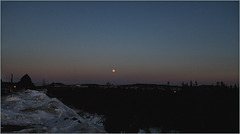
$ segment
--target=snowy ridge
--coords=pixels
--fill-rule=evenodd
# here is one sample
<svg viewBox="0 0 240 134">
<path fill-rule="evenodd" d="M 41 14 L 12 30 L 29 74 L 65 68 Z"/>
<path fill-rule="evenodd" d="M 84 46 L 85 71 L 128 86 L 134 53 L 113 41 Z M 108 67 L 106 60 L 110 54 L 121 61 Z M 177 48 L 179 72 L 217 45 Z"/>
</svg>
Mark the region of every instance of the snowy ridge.
<svg viewBox="0 0 240 134">
<path fill-rule="evenodd" d="M 79 116 L 76 112 L 65 105 L 62 102 L 55 98 L 50 98 L 45 94 L 38 91 L 32 90 L 27 90 L 24 92 L 18 92 L 18 93 L 2 97 L 1 121 L 2 125 L 9 125 L 26 126 L 26 128 L 16 132 L 75 132 L 105 132 L 101 127 L 101 129 L 92 123 L 85 119 Z"/>
</svg>

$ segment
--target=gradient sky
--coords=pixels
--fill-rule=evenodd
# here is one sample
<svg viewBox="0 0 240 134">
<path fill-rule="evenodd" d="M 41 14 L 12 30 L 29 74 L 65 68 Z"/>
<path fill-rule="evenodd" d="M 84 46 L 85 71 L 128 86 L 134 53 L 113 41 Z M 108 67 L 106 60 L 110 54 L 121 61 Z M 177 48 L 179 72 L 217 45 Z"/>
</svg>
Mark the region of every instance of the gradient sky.
<svg viewBox="0 0 240 134">
<path fill-rule="evenodd" d="M 66 84 L 80 83 L 91 83 L 104 84 L 109 81 L 115 84 L 144 83 L 166 84 L 170 80 L 170 84 L 179 84 L 184 81 L 189 82 L 190 80 L 197 81 L 201 84 L 215 84 L 217 80 L 230 84 L 238 83 L 238 61 L 239 45 L 238 41 L 239 17 L 238 2 L 1 2 L 1 70 L 1 74 L 3 81 L 9 81 L 12 72 L 14 75 L 14 81 L 18 81 L 25 73 L 29 74 L 35 84 L 41 84 L 42 79 L 45 78 L 47 83 L 56 82 L 62 82 Z M 116 69 L 115 74 L 110 70 Z"/>
</svg>

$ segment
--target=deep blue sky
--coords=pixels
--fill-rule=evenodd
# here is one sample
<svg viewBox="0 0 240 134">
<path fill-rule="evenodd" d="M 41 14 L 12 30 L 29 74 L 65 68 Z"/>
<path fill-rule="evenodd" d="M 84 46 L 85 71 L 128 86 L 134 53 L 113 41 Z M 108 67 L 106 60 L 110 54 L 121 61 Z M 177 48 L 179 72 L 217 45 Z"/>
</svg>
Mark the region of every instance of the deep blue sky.
<svg viewBox="0 0 240 134">
<path fill-rule="evenodd" d="M 238 83 L 238 54 L 239 20 L 238 2 L 1 2 L 2 54 L 1 63 L 3 81 L 9 81 L 12 72 L 14 75 L 14 80 L 18 81 L 24 74 L 28 73 L 32 79 L 34 83 L 39 84 L 44 77 L 47 83 L 56 82 L 62 82 L 66 84 L 79 83 L 93 83 L 104 84 L 108 81 L 118 84 L 137 83 L 151 83 L 164 84 L 168 81 L 173 84 L 178 84 L 183 81 L 188 82 L 191 80 L 204 84 L 210 84 L 219 81 L 224 81 L 229 84 Z M 111 72 L 113 68 L 117 70 L 116 74 Z"/>
</svg>

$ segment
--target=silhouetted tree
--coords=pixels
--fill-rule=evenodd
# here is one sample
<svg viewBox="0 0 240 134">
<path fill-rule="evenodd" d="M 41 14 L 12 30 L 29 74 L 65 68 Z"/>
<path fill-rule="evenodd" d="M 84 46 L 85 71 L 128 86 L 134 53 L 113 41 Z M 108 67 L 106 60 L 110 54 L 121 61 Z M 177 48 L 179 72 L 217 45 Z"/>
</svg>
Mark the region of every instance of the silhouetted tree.
<svg viewBox="0 0 240 134">
<path fill-rule="evenodd" d="M 221 82 L 217 82 L 217 86 L 219 86 L 219 83 Z"/>
<path fill-rule="evenodd" d="M 196 88 L 198 84 L 196 80 L 195 83 Z"/>
<path fill-rule="evenodd" d="M 107 88 L 109 88 L 113 86 L 114 85 L 109 82 L 106 83 Z"/>
<path fill-rule="evenodd" d="M 194 86 L 193 85 L 192 79 L 190 82 L 190 87 Z"/>
<path fill-rule="evenodd" d="M 182 82 L 182 87 L 184 87 L 184 82 Z"/>
<path fill-rule="evenodd" d="M 188 83 L 186 83 L 182 82 L 182 87 L 188 87 L 189 86 Z"/>
<path fill-rule="evenodd" d="M 234 88 L 237 89 L 237 85 L 235 83 Z"/>
<path fill-rule="evenodd" d="M 167 83 L 168 87 L 170 84 L 169 80 Z"/>
<path fill-rule="evenodd" d="M 18 87 L 28 89 L 33 89 L 35 87 L 34 84 L 33 84 L 31 79 L 28 74 L 25 74 L 20 80 L 18 83 Z"/>
<path fill-rule="evenodd" d="M 224 85 L 223 81 L 221 81 L 221 87 L 225 87 L 225 83 Z"/>
</svg>

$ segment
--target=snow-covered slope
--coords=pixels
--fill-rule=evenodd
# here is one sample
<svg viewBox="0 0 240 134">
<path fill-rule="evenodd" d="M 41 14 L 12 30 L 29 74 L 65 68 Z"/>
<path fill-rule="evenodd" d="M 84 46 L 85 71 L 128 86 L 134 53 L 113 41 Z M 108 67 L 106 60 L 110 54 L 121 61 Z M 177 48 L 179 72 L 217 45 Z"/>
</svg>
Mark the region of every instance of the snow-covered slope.
<svg viewBox="0 0 240 134">
<path fill-rule="evenodd" d="M 68 132 L 105 132 L 104 130 L 97 127 L 97 126 L 81 117 L 74 111 L 55 98 L 50 98 L 43 93 L 33 90 L 27 90 L 24 92 L 18 92 L 18 93 L 2 97 L 1 112 L 1 125 L 9 125 L 26 126 L 26 128 L 16 132 L 63 132 L 61 133 Z"/>
</svg>

